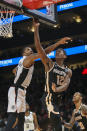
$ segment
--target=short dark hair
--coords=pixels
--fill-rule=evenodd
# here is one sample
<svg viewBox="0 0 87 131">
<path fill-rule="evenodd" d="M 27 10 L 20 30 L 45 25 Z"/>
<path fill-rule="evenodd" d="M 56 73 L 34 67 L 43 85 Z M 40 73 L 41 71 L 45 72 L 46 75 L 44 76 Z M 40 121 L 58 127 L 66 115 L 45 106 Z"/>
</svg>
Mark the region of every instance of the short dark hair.
<svg viewBox="0 0 87 131">
<path fill-rule="evenodd" d="M 80 94 L 80 95 L 83 99 L 83 94 L 81 93 Z"/>
<path fill-rule="evenodd" d="M 79 93 L 82 98 L 83 98 L 83 94 L 79 92 L 76 92 L 73 94 L 78 93 Z"/>
<path fill-rule="evenodd" d="M 63 48 L 59 48 L 55 51 L 57 52 L 58 51 L 63 51 L 63 53 L 67 56 L 66 52 Z"/>
<path fill-rule="evenodd" d="M 29 48 L 27 46 L 22 49 L 22 54 L 23 54 L 26 48 Z"/>
<path fill-rule="evenodd" d="M 29 48 L 33 51 L 31 47 L 26 46 L 26 47 L 25 46 L 22 50 L 22 55 L 25 51 L 27 49 L 25 48 Z"/>
</svg>

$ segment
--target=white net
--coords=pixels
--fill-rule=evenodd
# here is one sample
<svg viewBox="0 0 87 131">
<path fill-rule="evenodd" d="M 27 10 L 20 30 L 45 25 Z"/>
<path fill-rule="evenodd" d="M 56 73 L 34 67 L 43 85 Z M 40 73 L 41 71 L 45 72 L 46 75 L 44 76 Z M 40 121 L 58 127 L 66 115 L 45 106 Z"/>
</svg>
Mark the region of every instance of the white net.
<svg viewBox="0 0 87 131">
<path fill-rule="evenodd" d="M 5 37 L 9 38 L 7 37 L 13 37 L 12 24 L 15 11 L 13 11 L 9 9 L 2 7 L 0 7 L 0 36 Z"/>
</svg>

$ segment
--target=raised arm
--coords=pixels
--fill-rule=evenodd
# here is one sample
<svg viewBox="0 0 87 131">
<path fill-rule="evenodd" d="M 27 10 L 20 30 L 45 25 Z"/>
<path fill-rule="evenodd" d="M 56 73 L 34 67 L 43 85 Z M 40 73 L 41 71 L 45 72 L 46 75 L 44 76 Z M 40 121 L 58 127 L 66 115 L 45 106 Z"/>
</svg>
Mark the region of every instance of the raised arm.
<svg viewBox="0 0 87 131">
<path fill-rule="evenodd" d="M 24 61 L 24 66 L 27 67 L 28 67 L 33 64 L 33 63 L 36 59 L 41 58 L 42 61 L 45 66 L 46 71 L 48 71 L 53 65 L 52 60 L 51 62 L 51 58 L 50 60 L 46 55 L 47 54 L 54 50 L 54 49 L 60 45 L 69 43 L 66 41 L 70 41 L 72 39 L 68 37 L 66 37 L 62 38 L 54 44 L 50 46 L 45 49 L 44 50 L 40 44 L 39 31 L 39 23 L 35 23 L 34 21 L 34 29 L 35 27 L 34 37 L 35 43 L 38 53 L 33 53 L 32 55 L 28 56 L 27 57 Z"/>
<path fill-rule="evenodd" d="M 71 38 L 67 37 L 60 39 L 59 41 L 52 45 L 48 47 L 44 50 L 41 45 L 40 43 L 39 32 L 39 26 L 40 24 L 39 23 L 34 21 L 33 24 L 34 22 L 34 30 L 35 28 L 34 37 L 35 43 L 37 51 L 42 61 L 45 66 L 46 71 L 50 69 L 53 65 L 52 60 L 51 62 L 51 58 L 50 60 L 46 55 L 46 54 L 51 52 L 52 51 L 57 47 L 62 44 L 68 43 L 67 40 L 71 40 Z"/>
<path fill-rule="evenodd" d="M 64 82 L 61 84 L 63 85 L 61 85 L 57 88 L 55 84 L 56 83 L 52 83 L 52 90 L 55 92 L 61 92 L 66 90 L 69 86 L 70 80 L 72 75 L 72 71 L 69 69 L 68 73 L 65 78 Z"/>
<path fill-rule="evenodd" d="M 59 45 L 66 44 L 68 43 L 67 40 L 71 40 L 71 38 L 67 37 L 63 37 L 65 38 L 62 38 L 52 45 L 51 45 L 44 49 L 46 54 L 48 54 L 52 51 L 56 49 Z M 30 57 L 29 55 L 27 59 L 29 60 L 26 62 L 30 63 L 34 62 L 36 59 L 40 58 L 39 54 L 37 53 L 33 53 Z M 35 35 L 35 37 L 36 37 L 36 36 Z M 39 39 L 39 41 L 40 41 L 40 40 Z"/>
<path fill-rule="evenodd" d="M 54 50 L 59 46 L 65 44 L 69 43 L 68 42 L 68 41 L 72 41 L 71 38 L 67 37 L 63 37 L 65 38 L 62 38 L 59 40 L 54 44 L 50 46 L 45 49 L 46 54 L 47 54 Z"/>
<path fill-rule="evenodd" d="M 35 29 L 34 33 L 35 45 L 40 58 L 41 58 L 42 62 L 43 63 L 45 67 L 45 71 L 51 70 L 50 69 L 53 65 L 53 61 L 52 63 L 51 59 L 48 58 L 45 51 L 42 47 L 40 43 L 39 32 L 39 23 L 35 23 L 34 21 L 34 29 Z"/>
<path fill-rule="evenodd" d="M 56 49 L 59 45 L 66 44 L 68 43 L 67 40 L 71 40 L 71 38 L 67 37 L 63 37 L 65 38 L 62 38 L 52 45 L 51 45 L 44 49 L 46 54 L 48 54 L 52 51 Z M 29 57 L 30 61 L 34 62 L 32 61 L 34 61 L 39 58 L 40 58 L 39 54 L 37 53 L 33 53 L 35 54 L 31 55 L 31 60 Z M 40 40 L 39 39 L 39 41 L 40 41 Z"/>
</svg>

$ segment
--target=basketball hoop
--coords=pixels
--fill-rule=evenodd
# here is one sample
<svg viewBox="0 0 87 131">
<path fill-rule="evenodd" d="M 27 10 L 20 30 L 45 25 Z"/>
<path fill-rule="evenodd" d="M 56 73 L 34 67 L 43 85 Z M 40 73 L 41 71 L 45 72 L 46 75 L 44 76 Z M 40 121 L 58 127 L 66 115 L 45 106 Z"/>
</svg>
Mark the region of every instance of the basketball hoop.
<svg viewBox="0 0 87 131">
<path fill-rule="evenodd" d="M 15 11 L 10 10 L 12 9 L 8 9 L 5 7 L 0 7 L 0 36 L 3 37 L 7 37 L 5 38 L 12 37 L 13 37 L 12 24 Z"/>
</svg>

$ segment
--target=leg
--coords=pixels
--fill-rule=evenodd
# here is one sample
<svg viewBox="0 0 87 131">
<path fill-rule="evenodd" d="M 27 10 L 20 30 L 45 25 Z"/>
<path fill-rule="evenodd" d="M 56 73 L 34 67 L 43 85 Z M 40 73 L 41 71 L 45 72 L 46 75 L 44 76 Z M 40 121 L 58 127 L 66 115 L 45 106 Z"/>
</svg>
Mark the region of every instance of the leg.
<svg viewBox="0 0 87 131">
<path fill-rule="evenodd" d="M 54 131 L 62 131 L 62 126 L 61 122 L 60 115 L 51 113 L 51 117 L 50 120 L 51 126 L 53 130 Z"/>
<path fill-rule="evenodd" d="M 8 91 L 8 106 L 7 110 L 8 114 L 8 119 L 6 127 L 6 131 L 12 131 L 12 127 L 16 120 L 16 110 L 15 97 L 16 97 L 15 92 L 15 87 L 11 86 Z"/>
<path fill-rule="evenodd" d="M 19 87 L 17 94 L 17 99 L 16 104 L 17 108 L 18 120 L 18 126 L 17 124 L 18 128 L 18 131 L 24 131 L 24 119 L 26 107 L 26 90 L 20 89 Z"/>
<path fill-rule="evenodd" d="M 5 131 L 13 131 L 12 125 L 13 126 L 16 120 L 16 113 L 9 113 L 8 116 L 8 120 Z"/>
<path fill-rule="evenodd" d="M 26 110 L 26 90 L 24 88 L 24 90 L 20 88 L 18 88 L 17 95 L 16 105 L 17 109 L 17 113 L 19 114 L 21 112 L 25 112 Z"/>
<path fill-rule="evenodd" d="M 23 112 L 24 113 L 19 113 L 18 116 L 18 126 L 17 124 L 18 128 L 18 131 L 24 131 L 24 121 L 25 113 Z"/>
</svg>

